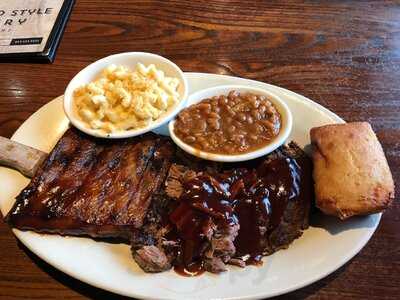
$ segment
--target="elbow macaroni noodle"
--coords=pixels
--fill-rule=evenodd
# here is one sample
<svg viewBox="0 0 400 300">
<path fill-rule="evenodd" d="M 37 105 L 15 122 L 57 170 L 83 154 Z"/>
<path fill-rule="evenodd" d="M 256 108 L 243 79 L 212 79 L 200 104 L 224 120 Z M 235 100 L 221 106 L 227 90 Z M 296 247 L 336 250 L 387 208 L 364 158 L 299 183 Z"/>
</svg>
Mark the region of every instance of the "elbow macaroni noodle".
<svg viewBox="0 0 400 300">
<path fill-rule="evenodd" d="M 179 86 L 179 79 L 165 76 L 163 71 L 159 70 L 152 63 L 147 67 L 140 63 L 138 63 L 134 72 L 123 66 L 111 65 L 105 69 L 97 80 L 78 88 L 74 92 L 74 99 L 76 112 L 82 121 L 90 128 L 107 132 L 108 133 L 133 129 L 142 128 L 148 125 L 153 121 L 157 120 L 162 114 L 166 112 L 179 101 L 179 94 L 177 90 Z"/>
</svg>

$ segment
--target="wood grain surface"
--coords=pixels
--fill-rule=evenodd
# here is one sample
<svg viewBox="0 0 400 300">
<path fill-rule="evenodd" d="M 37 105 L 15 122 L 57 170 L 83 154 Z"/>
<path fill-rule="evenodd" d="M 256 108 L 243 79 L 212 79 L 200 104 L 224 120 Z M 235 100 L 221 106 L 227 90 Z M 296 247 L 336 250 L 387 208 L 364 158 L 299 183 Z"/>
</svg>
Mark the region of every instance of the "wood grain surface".
<svg viewBox="0 0 400 300">
<path fill-rule="evenodd" d="M 267 1 L 217 0 L 135 1 L 115 0 L 111 1 L 79 0 L 76 4 L 62 41 L 54 64 L 0 64 L 0 135 L 8 137 L 34 112 L 47 102 L 60 95 L 71 78 L 86 65 L 109 54 L 128 51 L 146 51 L 160 54 L 176 62 L 183 70 L 233 75 L 262 81 L 283 87 L 304 95 L 323 105 L 348 121 L 367 121 L 372 124 L 385 150 L 396 184 L 400 187 L 400 1 Z M 366 247 L 352 260 L 333 274 L 307 287 L 280 297 L 286 299 L 400 299 L 400 209 L 398 188 L 394 205 L 383 216 L 380 226 Z M 120 299 L 120 297 L 84 284 L 58 271 L 38 258 L 17 241 L 8 227 L 0 220 L 0 299 Z"/>
</svg>

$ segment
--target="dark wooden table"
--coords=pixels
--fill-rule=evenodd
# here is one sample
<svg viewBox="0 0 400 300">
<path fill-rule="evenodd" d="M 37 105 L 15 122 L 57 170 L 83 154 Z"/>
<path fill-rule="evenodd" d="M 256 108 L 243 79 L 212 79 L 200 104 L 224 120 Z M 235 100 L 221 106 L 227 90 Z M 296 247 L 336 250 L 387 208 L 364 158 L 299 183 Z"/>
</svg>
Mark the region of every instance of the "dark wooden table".
<svg viewBox="0 0 400 300">
<path fill-rule="evenodd" d="M 400 186 L 400 1 L 244 1 L 240 0 L 184 1 L 130 1 L 116 0 L 112 1 L 78 0 L 59 49 L 55 63 L 50 65 L 30 64 L 0 64 L 0 135 L 8 137 L 33 113 L 47 102 L 62 94 L 67 83 L 78 71 L 91 62 L 109 54 L 128 51 L 144 51 L 158 53 L 175 61 L 183 70 L 226 74 L 259 80 L 280 86 L 304 95 L 325 106 L 348 121 L 370 121 L 385 150 L 396 183 Z M 354 259 L 334 273 L 314 284 L 284 296 L 281 299 L 400 299 L 400 208 L 398 191 L 393 207 L 384 214 L 378 229 L 367 245 Z M 0 299 L 48 299 L 59 298 L 80 299 L 84 298 L 117 299 L 121 297 L 92 287 L 67 276 L 48 265 L 18 243 L 8 227 L 0 220 Z"/>
</svg>

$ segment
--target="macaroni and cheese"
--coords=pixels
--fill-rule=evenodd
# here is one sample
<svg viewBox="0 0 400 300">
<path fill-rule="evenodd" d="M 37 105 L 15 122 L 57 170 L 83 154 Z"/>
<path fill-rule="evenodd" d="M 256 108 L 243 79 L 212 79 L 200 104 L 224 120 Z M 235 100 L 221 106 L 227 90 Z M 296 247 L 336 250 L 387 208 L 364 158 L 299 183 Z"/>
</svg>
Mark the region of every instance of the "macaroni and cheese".
<svg viewBox="0 0 400 300">
<path fill-rule="evenodd" d="M 140 63 L 138 63 L 134 71 L 129 70 L 128 67 L 112 65 L 103 70 L 102 74 L 97 80 L 78 88 L 74 92 L 74 103 L 76 112 L 82 121 L 90 128 L 103 131 L 108 133 L 145 127 L 153 121 L 157 120 L 162 114 L 166 112 L 179 101 L 179 95 L 178 91 L 179 83 L 179 79 L 165 76 L 164 72 L 158 69 L 152 63 L 147 67 Z"/>
</svg>

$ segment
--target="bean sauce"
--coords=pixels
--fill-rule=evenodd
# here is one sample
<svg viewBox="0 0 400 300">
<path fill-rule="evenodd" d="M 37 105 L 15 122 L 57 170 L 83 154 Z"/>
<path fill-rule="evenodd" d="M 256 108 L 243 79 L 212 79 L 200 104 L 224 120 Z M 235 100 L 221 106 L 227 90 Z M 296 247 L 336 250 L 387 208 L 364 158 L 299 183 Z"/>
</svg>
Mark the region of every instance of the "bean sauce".
<svg viewBox="0 0 400 300">
<path fill-rule="evenodd" d="M 281 126 L 281 116 L 275 107 L 265 96 L 248 93 L 241 94 L 235 91 L 230 91 L 228 96 L 224 95 L 216 96 L 202 101 L 185 109 L 178 115 L 174 128 L 174 133 L 184 142 L 197 149 L 207 152 L 219 154 L 239 154 L 249 152 L 263 147 L 270 143 L 279 133 Z"/>
</svg>

